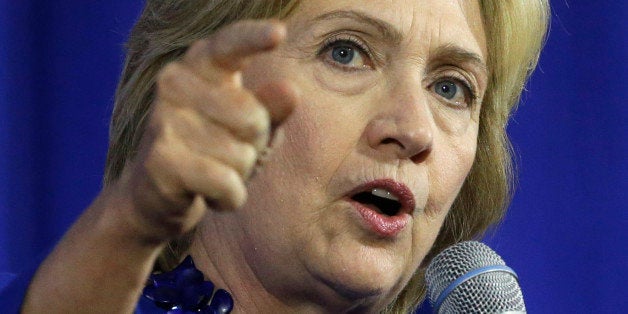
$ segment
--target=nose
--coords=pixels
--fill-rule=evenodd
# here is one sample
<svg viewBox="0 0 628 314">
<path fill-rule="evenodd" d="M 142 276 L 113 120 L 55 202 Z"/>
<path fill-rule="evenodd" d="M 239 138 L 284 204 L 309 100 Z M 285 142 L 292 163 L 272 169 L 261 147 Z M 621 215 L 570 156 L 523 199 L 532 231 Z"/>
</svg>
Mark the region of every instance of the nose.
<svg viewBox="0 0 628 314">
<path fill-rule="evenodd" d="M 434 124 L 425 92 L 415 86 L 406 88 L 398 87 L 387 93 L 387 101 L 379 102 L 377 115 L 367 124 L 366 135 L 369 146 L 380 153 L 401 159 L 409 159 L 416 163 L 425 159 L 432 149 L 434 138 Z"/>
</svg>

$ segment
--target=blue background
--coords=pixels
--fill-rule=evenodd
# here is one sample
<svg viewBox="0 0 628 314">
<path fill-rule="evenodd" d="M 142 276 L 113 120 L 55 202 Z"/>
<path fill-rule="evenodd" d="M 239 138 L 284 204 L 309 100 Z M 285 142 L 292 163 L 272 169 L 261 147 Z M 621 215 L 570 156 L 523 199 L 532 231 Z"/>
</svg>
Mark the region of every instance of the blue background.
<svg viewBox="0 0 628 314">
<path fill-rule="evenodd" d="M 499 230 L 487 238 L 487 242 L 518 272 L 529 313 L 614 313 L 628 308 L 628 231 L 627 197 L 628 103 L 626 60 L 628 56 L 628 9 L 626 1 L 557 1 L 553 2 L 552 29 L 538 69 L 509 128 L 517 154 L 520 175 L 517 191 L 508 216 Z M 115 87 L 124 57 L 123 44 L 130 28 L 141 9 L 142 1 L 0 0 L 0 271 L 15 271 L 53 244 L 99 191 L 107 145 L 107 131 Z"/>
</svg>

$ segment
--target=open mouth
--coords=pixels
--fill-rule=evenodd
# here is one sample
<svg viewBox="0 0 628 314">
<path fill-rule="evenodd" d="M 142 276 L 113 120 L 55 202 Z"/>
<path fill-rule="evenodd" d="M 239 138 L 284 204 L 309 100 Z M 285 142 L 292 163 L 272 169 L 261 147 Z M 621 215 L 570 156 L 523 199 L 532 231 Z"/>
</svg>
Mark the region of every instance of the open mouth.
<svg viewBox="0 0 628 314">
<path fill-rule="evenodd" d="M 349 200 L 358 215 L 361 219 L 362 224 L 366 229 L 380 237 L 387 238 L 394 238 L 403 231 L 412 219 L 412 214 L 415 207 L 415 202 L 413 193 L 404 183 L 390 179 L 378 179 L 363 184 L 357 187 L 348 194 Z"/>
<path fill-rule="evenodd" d="M 388 216 L 395 216 L 401 211 L 402 205 L 398 200 L 396 196 L 389 192 L 383 189 L 374 188 L 370 191 L 361 192 L 354 195 L 351 199 L 364 205 L 372 209 L 381 214 Z"/>
</svg>

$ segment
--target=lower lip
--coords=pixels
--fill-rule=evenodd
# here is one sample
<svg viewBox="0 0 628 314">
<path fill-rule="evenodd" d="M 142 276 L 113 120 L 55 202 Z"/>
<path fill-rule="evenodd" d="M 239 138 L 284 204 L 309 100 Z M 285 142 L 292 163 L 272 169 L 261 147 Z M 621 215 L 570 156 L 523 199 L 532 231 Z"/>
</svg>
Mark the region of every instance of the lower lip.
<svg viewBox="0 0 628 314">
<path fill-rule="evenodd" d="M 390 216 L 384 215 L 356 201 L 350 200 L 350 202 L 357 211 L 370 230 L 383 237 L 391 238 L 397 235 L 405 228 L 409 221 L 410 215 L 406 213 L 402 213 L 394 216 Z"/>
</svg>

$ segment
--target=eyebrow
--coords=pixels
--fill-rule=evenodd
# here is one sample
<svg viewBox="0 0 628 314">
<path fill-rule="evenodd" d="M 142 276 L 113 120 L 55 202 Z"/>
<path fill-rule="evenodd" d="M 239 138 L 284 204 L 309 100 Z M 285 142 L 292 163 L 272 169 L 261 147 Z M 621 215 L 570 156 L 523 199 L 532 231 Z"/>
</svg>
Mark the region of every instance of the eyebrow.
<svg viewBox="0 0 628 314">
<path fill-rule="evenodd" d="M 433 59 L 444 62 L 452 63 L 457 64 L 465 63 L 469 63 L 478 68 L 486 74 L 488 73 L 488 69 L 486 64 L 482 58 L 476 53 L 472 52 L 457 45 L 453 43 L 450 43 L 439 47 L 432 53 Z"/>
<path fill-rule="evenodd" d="M 389 23 L 373 17 L 367 14 L 358 11 L 350 10 L 336 10 L 320 15 L 313 19 L 314 22 L 337 19 L 351 19 L 363 24 L 367 24 L 376 28 L 382 35 L 385 40 L 397 45 L 402 41 L 403 35 L 396 27 Z"/>
</svg>

